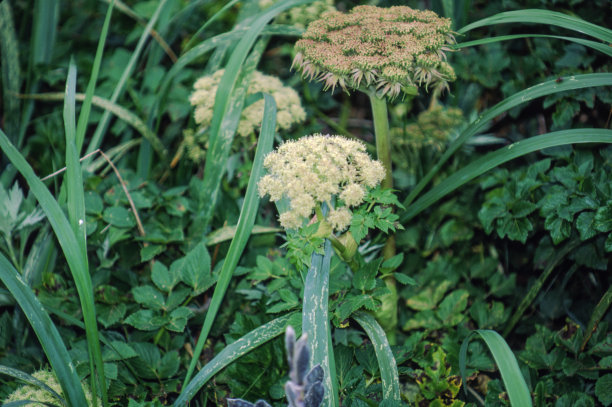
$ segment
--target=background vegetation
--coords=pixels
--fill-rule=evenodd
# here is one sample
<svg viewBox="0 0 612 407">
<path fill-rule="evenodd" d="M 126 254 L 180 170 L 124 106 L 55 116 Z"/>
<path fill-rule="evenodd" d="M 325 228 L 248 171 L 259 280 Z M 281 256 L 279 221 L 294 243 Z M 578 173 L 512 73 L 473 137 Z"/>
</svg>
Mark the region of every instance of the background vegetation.
<svg viewBox="0 0 612 407">
<path fill-rule="evenodd" d="M 288 379 L 282 334 L 289 323 L 299 332 L 305 278 L 300 267 L 311 260 L 310 235 L 287 236 L 278 226 L 275 206 L 255 193 L 263 156 L 274 144 L 319 132 L 359 138 L 376 154 L 372 114 L 365 94 L 326 91 L 292 71 L 293 45 L 304 29 L 281 13 L 298 1 L 285 1 L 266 9 L 257 0 L 237 2 L 167 0 L 109 1 L 5 0 L 0 1 L 0 62 L 2 67 L 0 194 L 0 401 L 32 378 L 28 374 L 50 366 L 59 379 L 66 405 L 86 405 L 80 381 L 98 395 L 95 404 L 125 406 L 226 405 L 226 398 L 265 399 L 273 406 L 286 405 L 283 385 Z M 413 100 L 398 98 L 388 103 L 395 190 L 398 198 L 395 241 L 398 257 L 379 259 L 387 235 L 372 227 L 358 248 L 359 271 L 355 272 L 337 255 L 330 259 L 329 305 L 337 394 L 342 406 L 397 405 L 510 406 L 509 390 L 488 348 L 493 338 L 466 340 L 475 329 L 497 331 L 512 350 L 535 406 L 608 406 L 612 404 L 611 264 L 612 240 L 612 136 L 609 130 L 612 112 L 610 5 L 608 0 L 440 1 L 371 1 L 380 6 L 407 5 L 452 18 L 458 46 L 447 56 L 457 75 L 448 92 L 436 96 L 423 90 Z M 267 97 L 258 137 L 234 139 L 242 108 L 261 100 L 261 94 L 248 95 L 250 73 L 254 70 L 276 76 L 299 93 L 307 118 L 287 131 L 275 132 L 275 103 Z M 195 80 L 224 67 L 203 161 L 190 160 L 185 140 L 199 130 L 189 99 Z M 384 375 L 371 316 L 385 293 L 381 277 L 393 273 L 398 282 L 398 324 L 389 335 L 398 378 Z M 523 13 L 464 31 L 472 23 L 502 12 L 542 8 L 585 20 L 576 24 Z M 397 382 L 401 401 L 384 393 L 386 380 Z M 334 7 L 345 11 L 364 2 L 337 0 Z M 248 353 L 239 350 L 250 339 Z"/>
</svg>

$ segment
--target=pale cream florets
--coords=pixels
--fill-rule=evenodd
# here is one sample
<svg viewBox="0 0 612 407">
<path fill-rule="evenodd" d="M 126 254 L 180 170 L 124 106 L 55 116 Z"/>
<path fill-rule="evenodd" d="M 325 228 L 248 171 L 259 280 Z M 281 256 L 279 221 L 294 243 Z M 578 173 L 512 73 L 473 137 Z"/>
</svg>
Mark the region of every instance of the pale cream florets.
<svg viewBox="0 0 612 407">
<path fill-rule="evenodd" d="M 386 174 L 381 163 L 370 158 L 363 143 L 339 136 L 317 134 L 281 144 L 277 150 L 267 155 L 263 162 L 268 172 L 258 183 L 260 196 L 270 195 L 271 201 L 277 201 L 284 197 L 289 199 L 291 208 L 280 215 L 279 220 L 282 226 L 288 229 L 298 228 L 312 215 L 316 206 L 326 202 L 330 210 L 326 219 L 335 231 L 343 231 L 350 225 L 352 214 L 349 208 L 360 205 L 364 199 L 368 188 L 372 188 L 379 184 Z M 339 199 L 334 209 L 331 203 L 333 195 Z"/>
<path fill-rule="evenodd" d="M 194 119 L 199 128 L 197 132 L 184 140 L 189 158 L 195 162 L 201 162 L 205 156 L 206 145 L 208 138 L 206 130 L 212 122 L 214 104 L 218 86 L 225 70 L 219 70 L 213 74 L 199 78 L 194 85 L 194 91 L 190 97 L 190 104 L 195 107 Z M 260 92 L 270 94 L 274 99 L 277 106 L 276 131 L 289 130 L 292 126 L 304 122 L 307 117 L 298 94 L 293 88 L 284 86 L 278 78 L 262 74 L 261 72 L 254 71 L 246 95 L 252 95 Z M 264 100 L 262 99 L 247 106 L 243 109 L 236 133 L 243 137 L 253 136 L 260 130 L 264 108 Z"/>
<path fill-rule="evenodd" d="M 450 50 L 449 45 L 455 42 L 450 19 L 438 17 L 434 12 L 417 10 L 404 6 L 384 8 L 363 5 L 355 7 L 348 13 L 328 12 L 310 24 L 300 40 L 295 45 L 297 53 L 293 63 L 307 79 L 317 79 L 323 82 L 326 88 L 360 89 L 375 88 L 379 95 L 394 98 L 403 92 L 415 94 L 417 86 L 448 88 L 448 83 L 456 78 L 452 68 L 446 61 L 445 52 Z"/>
<path fill-rule="evenodd" d="M 38 406 L 43 407 L 48 404 L 59 404 L 59 401 L 49 392 L 37 386 L 31 384 L 27 384 L 18 388 L 5 399 L 3 405 L 12 402 L 27 400 L 34 402 L 28 406 Z M 62 389 L 56 376 L 54 373 L 47 370 L 42 370 L 32 373 L 33 377 L 44 383 L 58 394 L 63 395 Z M 84 385 L 84 391 L 87 402 L 90 407 L 93 403 L 92 394 L 87 385 Z M 101 406 L 101 401 L 99 398 L 97 402 Z"/>
</svg>

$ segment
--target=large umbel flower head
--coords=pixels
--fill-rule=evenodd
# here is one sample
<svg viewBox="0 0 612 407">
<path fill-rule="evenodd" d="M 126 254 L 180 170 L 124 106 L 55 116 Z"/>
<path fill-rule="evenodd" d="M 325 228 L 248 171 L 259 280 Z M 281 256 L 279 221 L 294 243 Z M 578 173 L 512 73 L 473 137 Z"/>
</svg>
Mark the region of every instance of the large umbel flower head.
<svg viewBox="0 0 612 407">
<path fill-rule="evenodd" d="M 361 205 L 368 189 L 377 186 L 384 177 L 385 171 L 381 163 L 370 158 L 363 143 L 339 136 L 315 134 L 293 141 L 285 142 L 275 151 L 266 156 L 263 164 L 269 172 L 258 182 L 259 192 L 262 197 L 269 194 L 272 201 L 277 201 L 285 197 L 289 198 L 291 209 L 279 215 L 280 225 L 288 229 L 300 228 L 306 219 L 312 216 L 314 210 L 323 203 L 327 203 L 330 213 L 324 218 L 334 231 L 341 232 L 350 225 L 352 214 L 350 207 Z M 333 195 L 339 200 L 335 207 L 331 204 Z"/>
<path fill-rule="evenodd" d="M 380 96 L 395 97 L 402 93 L 415 94 L 417 86 L 448 88 L 448 82 L 456 79 L 454 71 L 446 61 L 445 52 L 451 49 L 447 46 L 455 42 L 451 28 L 451 19 L 438 17 L 433 11 L 415 10 L 405 6 L 382 8 L 371 6 L 357 6 L 347 14 L 339 12 L 329 12 L 310 24 L 300 40 L 295 45 L 297 53 L 293 63 L 306 78 L 322 80 L 326 89 L 339 86 L 345 90 L 375 88 Z"/>
</svg>

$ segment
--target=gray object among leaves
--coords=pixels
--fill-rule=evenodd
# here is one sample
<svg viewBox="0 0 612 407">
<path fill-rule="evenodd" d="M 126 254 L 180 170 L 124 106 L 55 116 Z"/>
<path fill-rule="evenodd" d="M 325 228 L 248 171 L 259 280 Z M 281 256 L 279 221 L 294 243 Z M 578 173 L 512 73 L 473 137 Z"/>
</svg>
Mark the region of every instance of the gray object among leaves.
<svg viewBox="0 0 612 407">
<path fill-rule="evenodd" d="M 294 328 L 288 326 L 286 332 L 285 341 L 290 371 L 290 379 L 285 385 L 286 396 L 289 403 L 287 407 L 319 407 L 323 401 L 324 395 L 324 388 L 322 383 L 323 375 L 323 370 L 320 365 L 316 365 L 309 371 L 310 352 L 308 348 L 307 340 L 307 336 L 303 334 L 300 339 L 296 341 Z M 266 401 L 262 400 L 252 403 L 239 399 L 228 399 L 228 407 L 271 407 Z"/>
</svg>

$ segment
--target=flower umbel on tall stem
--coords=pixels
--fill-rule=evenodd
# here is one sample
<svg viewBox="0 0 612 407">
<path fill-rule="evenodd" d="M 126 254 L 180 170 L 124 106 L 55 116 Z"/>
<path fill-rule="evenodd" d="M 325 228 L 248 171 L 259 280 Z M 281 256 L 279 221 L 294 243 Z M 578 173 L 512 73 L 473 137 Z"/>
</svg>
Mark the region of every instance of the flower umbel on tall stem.
<svg viewBox="0 0 612 407">
<path fill-rule="evenodd" d="M 370 158 L 363 143 L 338 136 L 316 134 L 282 144 L 276 151 L 269 154 L 263 162 L 269 173 L 258 182 L 260 196 L 270 195 L 271 201 L 277 201 L 286 196 L 290 202 L 290 210 L 280 214 L 279 221 L 285 229 L 295 229 L 301 227 L 316 213 L 319 221 L 328 225 L 335 232 L 343 232 L 350 224 L 352 216 L 351 208 L 358 206 L 362 203 L 368 189 L 377 186 L 386 175 L 381 163 Z M 329 209 L 327 216 L 323 216 L 320 207 L 325 202 Z M 333 196 L 337 199 L 336 205 L 332 205 Z"/>
</svg>

